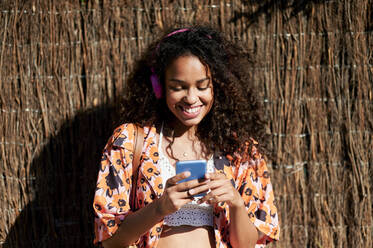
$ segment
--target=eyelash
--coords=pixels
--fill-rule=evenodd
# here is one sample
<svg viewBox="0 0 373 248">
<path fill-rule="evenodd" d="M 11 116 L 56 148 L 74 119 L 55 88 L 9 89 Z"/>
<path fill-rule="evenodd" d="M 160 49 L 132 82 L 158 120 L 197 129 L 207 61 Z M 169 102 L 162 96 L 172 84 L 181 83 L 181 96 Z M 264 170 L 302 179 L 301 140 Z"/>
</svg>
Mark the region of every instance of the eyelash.
<svg viewBox="0 0 373 248">
<path fill-rule="evenodd" d="M 170 87 L 171 90 L 178 91 L 184 90 L 186 88 L 180 87 Z M 209 89 L 210 88 L 209 85 L 205 87 L 197 87 L 199 91 L 200 90 L 203 91 Z"/>
</svg>

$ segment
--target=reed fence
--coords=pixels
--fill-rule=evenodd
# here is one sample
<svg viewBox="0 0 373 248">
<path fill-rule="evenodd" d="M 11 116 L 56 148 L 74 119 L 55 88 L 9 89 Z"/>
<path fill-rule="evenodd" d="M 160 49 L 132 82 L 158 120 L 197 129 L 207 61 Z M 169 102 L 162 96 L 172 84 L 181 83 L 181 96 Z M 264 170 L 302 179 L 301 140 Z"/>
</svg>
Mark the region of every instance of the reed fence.
<svg viewBox="0 0 373 248">
<path fill-rule="evenodd" d="M 261 90 L 268 117 L 267 128 L 274 154 L 269 163 L 281 224 L 281 240 L 270 247 L 373 247 L 372 201 L 373 183 L 373 5 L 371 0 L 341 1 L 306 0 L 300 1 L 210 0 L 206 1 L 186 0 L 113 1 L 101 0 L 62 1 L 30 0 L 1 0 L 0 5 L 0 184 L 0 246 L 7 247 L 92 247 L 93 231 L 93 212 L 91 206 L 101 150 L 114 127 L 117 117 L 114 104 L 120 95 L 134 61 L 163 28 L 171 23 L 210 23 L 220 27 L 232 40 L 239 40 L 252 50 L 258 62 L 251 68 L 256 84 Z"/>
</svg>

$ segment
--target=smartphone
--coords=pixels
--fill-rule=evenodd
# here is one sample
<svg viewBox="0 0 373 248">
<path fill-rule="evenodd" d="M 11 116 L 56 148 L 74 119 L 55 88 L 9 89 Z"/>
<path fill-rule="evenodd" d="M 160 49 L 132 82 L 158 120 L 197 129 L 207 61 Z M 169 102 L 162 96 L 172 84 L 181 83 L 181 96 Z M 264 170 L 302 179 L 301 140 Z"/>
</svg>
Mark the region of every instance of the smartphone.
<svg viewBox="0 0 373 248">
<path fill-rule="evenodd" d="M 184 161 L 180 161 L 176 162 L 176 175 L 185 171 L 189 171 L 191 174 L 191 176 L 187 178 L 180 181 L 179 182 L 179 183 L 196 179 L 201 179 L 205 178 L 206 170 L 207 163 L 206 160 L 188 160 Z M 193 196 L 199 196 L 203 196 L 207 193 L 201 193 Z"/>
</svg>

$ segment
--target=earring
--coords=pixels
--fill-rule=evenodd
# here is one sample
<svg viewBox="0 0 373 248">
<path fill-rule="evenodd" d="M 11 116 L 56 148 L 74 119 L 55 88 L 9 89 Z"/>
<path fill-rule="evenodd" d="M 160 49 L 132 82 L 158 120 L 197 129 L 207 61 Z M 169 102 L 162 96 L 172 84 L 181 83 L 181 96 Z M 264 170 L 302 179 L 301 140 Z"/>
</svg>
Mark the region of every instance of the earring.
<svg viewBox="0 0 373 248">
<path fill-rule="evenodd" d="M 162 97 L 162 87 L 158 77 L 153 67 L 151 69 L 152 73 L 150 77 L 150 82 L 151 80 L 153 90 L 157 99 L 163 98 Z"/>
</svg>

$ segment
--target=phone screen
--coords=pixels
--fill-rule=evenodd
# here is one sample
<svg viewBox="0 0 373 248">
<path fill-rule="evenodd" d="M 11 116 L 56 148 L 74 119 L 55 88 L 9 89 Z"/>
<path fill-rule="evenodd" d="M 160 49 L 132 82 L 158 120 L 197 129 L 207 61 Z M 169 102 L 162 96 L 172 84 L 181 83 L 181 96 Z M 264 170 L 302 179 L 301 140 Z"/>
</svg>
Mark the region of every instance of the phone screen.
<svg viewBox="0 0 373 248">
<path fill-rule="evenodd" d="M 186 171 L 190 171 L 191 175 L 191 176 L 178 182 L 190 181 L 188 180 L 199 179 L 203 179 L 206 173 L 206 160 L 188 160 L 186 161 L 180 161 L 176 162 L 176 174 L 182 173 L 182 172 Z"/>
<path fill-rule="evenodd" d="M 178 182 L 180 183 L 191 180 L 196 179 L 202 179 L 205 177 L 207 164 L 206 160 L 189 160 L 185 161 L 180 161 L 176 162 L 176 175 L 185 171 L 189 171 L 191 174 L 191 176 L 187 178 L 180 181 Z M 206 194 L 204 193 L 200 194 L 194 196 L 202 196 Z"/>
</svg>

